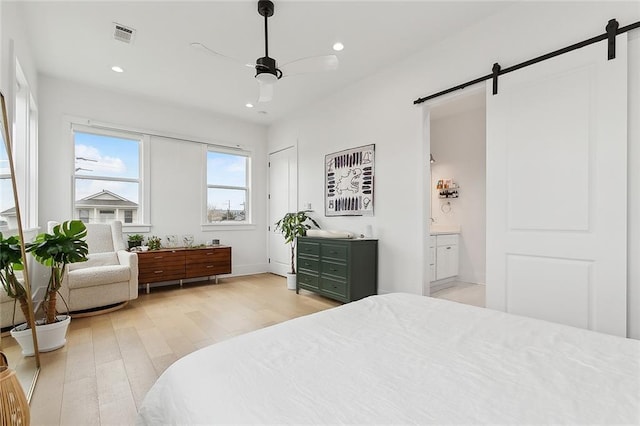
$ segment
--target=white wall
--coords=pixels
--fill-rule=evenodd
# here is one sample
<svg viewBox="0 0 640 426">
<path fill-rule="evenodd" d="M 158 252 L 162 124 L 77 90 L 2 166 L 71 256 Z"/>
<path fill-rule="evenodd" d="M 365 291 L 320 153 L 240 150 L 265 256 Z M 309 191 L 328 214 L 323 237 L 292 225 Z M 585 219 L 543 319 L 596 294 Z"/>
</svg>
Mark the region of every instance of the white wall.
<svg viewBox="0 0 640 426">
<path fill-rule="evenodd" d="M 629 54 L 628 89 L 629 96 L 628 135 L 629 140 L 628 147 L 628 263 L 628 336 L 640 340 L 640 166 L 640 119 L 640 67 L 640 30 L 635 30 L 629 34 L 629 42 L 628 46 Z"/>
<path fill-rule="evenodd" d="M 398 63 L 272 126 L 269 130 L 269 151 L 294 143 L 298 145 L 300 161 L 300 202 L 311 201 L 318 212 L 323 208 L 323 182 L 322 167 L 324 154 L 369 143 L 376 143 L 376 209 L 374 218 L 327 218 L 318 213 L 325 228 L 360 230 L 370 222 L 379 240 L 379 286 L 381 292 L 400 291 L 421 294 L 425 279 L 424 252 L 428 215 L 421 211 L 428 190 L 424 170 L 428 163 L 428 150 L 423 139 L 425 128 L 421 108 L 411 103 L 415 99 L 489 73 L 495 61 L 506 67 L 604 32 L 607 21 L 615 16 L 622 26 L 640 20 L 640 6 L 637 2 L 611 3 L 604 2 L 564 3 L 542 2 L 520 2 L 502 13 L 483 21 L 404 61 Z M 629 294 L 630 310 L 637 312 L 640 308 L 640 302 L 635 294 L 640 293 L 640 274 L 635 271 L 629 278 Z M 638 90 L 629 94 L 631 108 L 638 103 L 640 94 Z M 640 336 L 640 329 L 637 319 L 630 327 L 630 335 Z M 630 250 L 629 259 L 633 262 L 640 257 L 637 247 Z M 631 221 L 640 223 L 640 214 L 629 215 Z M 640 197 L 640 191 L 630 192 L 630 198 Z M 630 118 L 639 116 L 637 109 L 634 114 L 630 110 Z M 639 237 L 636 225 L 632 239 Z M 637 140 L 638 135 L 630 134 L 630 139 Z"/>
<path fill-rule="evenodd" d="M 230 146 L 240 145 L 253 152 L 251 175 L 253 179 L 251 198 L 255 225 L 238 230 L 230 230 L 221 227 L 213 231 L 201 231 L 203 164 L 203 152 L 201 143 L 184 142 L 161 137 L 152 137 L 150 144 L 151 230 L 149 234 L 159 236 L 193 234 L 197 244 L 216 237 L 223 244 L 232 245 L 234 275 L 267 271 L 266 228 L 267 159 L 266 146 L 266 130 L 263 126 L 247 123 L 199 110 L 159 103 L 153 100 L 79 84 L 40 75 L 40 140 L 39 147 L 40 225 L 49 220 L 63 221 L 72 218 L 73 144 L 69 127 L 64 125 L 68 116 L 84 117 L 95 121 L 172 135 L 179 135 L 196 140 Z"/>
<path fill-rule="evenodd" d="M 18 2 L 12 2 L 0 1 L 0 89 L 5 96 L 8 104 L 9 112 L 9 120 L 13 122 L 13 103 L 15 95 L 15 61 L 18 60 L 29 83 L 32 92 L 37 101 L 37 73 L 34 60 L 26 33 L 24 24 L 21 13 L 22 5 Z"/>
<path fill-rule="evenodd" d="M 486 164 L 486 120 L 484 107 L 467 111 L 431 121 L 431 151 L 436 161 L 431 166 L 432 179 L 431 188 L 431 200 L 432 216 L 437 224 L 450 225 L 459 225 L 461 229 L 459 249 L 459 281 L 484 284 L 486 273 L 485 245 L 486 217 L 486 192 L 485 188 Z M 439 191 L 435 189 L 437 180 L 452 178 L 460 187 L 458 199 L 439 199 Z M 445 205 L 450 202 L 450 211 Z"/>
</svg>

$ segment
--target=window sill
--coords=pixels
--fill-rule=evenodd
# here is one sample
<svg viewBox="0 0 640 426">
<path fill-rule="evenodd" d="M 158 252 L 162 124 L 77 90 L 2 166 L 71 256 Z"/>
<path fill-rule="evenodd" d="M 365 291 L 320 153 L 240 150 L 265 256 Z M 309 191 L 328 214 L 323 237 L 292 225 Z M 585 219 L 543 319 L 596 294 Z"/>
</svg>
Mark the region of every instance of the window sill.
<svg viewBox="0 0 640 426">
<path fill-rule="evenodd" d="M 151 231 L 152 225 L 148 224 L 124 224 L 123 222 L 122 229 L 123 227 L 123 232 L 128 233 L 147 233 Z"/>
<path fill-rule="evenodd" d="M 210 231 L 247 231 L 254 230 L 257 228 L 255 224 L 243 223 L 209 223 L 205 224 L 201 224 L 201 230 L 205 232 Z"/>
</svg>

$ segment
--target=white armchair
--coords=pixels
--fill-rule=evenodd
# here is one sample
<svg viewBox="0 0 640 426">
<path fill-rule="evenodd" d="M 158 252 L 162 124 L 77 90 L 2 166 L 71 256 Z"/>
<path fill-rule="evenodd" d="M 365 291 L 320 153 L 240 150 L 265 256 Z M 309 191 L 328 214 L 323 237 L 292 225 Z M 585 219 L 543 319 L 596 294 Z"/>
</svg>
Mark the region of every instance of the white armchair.
<svg viewBox="0 0 640 426">
<path fill-rule="evenodd" d="M 137 255 L 126 251 L 122 231 L 122 224 L 119 220 L 108 224 L 86 224 L 87 232 L 86 240 L 88 245 L 89 253 L 87 262 L 69 264 L 59 292 L 66 301 L 71 312 L 95 308 L 105 307 L 136 299 L 138 295 L 138 262 Z M 57 309 L 62 312 L 66 311 L 66 307 L 59 297 Z M 49 222 L 49 233 L 57 223 Z"/>
</svg>

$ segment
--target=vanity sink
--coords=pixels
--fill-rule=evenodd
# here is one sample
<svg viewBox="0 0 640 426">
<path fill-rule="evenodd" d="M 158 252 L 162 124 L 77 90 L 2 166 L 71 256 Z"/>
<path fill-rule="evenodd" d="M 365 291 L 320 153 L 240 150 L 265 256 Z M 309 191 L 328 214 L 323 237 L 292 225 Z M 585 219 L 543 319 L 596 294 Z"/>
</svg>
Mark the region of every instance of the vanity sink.
<svg viewBox="0 0 640 426">
<path fill-rule="evenodd" d="M 431 223 L 430 230 L 430 235 L 451 234 L 460 234 L 460 227 L 461 226 L 457 225 L 432 224 Z"/>
</svg>

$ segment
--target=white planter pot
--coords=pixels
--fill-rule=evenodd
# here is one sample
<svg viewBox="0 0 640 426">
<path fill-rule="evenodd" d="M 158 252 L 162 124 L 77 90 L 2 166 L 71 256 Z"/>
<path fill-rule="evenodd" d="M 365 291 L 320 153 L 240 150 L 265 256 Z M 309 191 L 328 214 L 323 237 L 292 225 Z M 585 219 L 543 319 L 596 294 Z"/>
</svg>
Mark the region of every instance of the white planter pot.
<svg viewBox="0 0 640 426">
<path fill-rule="evenodd" d="M 36 332 L 39 352 L 46 352 L 55 350 L 63 347 L 66 343 L 66 334 L 71 318 L 69 315 L 57 315 L 58 322 L 50 324 L 42 324 L 43 320 L 36 321 Z M 21 324 L 10 331 L 11 336 L 18 342 L 22 349 L 23 356 L 33 356 L 35 352 L 34 350 L 31 329 L 26 329 L 26 324 Z"/>
<path fill-rule="evenodd" d="M 287 273 L 286 275 L 287 279 L 287 289 L 292 290 L 296 290 L 296 274 Z"/>
</svg>

